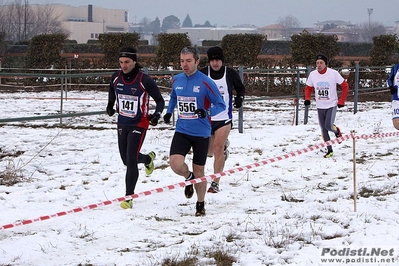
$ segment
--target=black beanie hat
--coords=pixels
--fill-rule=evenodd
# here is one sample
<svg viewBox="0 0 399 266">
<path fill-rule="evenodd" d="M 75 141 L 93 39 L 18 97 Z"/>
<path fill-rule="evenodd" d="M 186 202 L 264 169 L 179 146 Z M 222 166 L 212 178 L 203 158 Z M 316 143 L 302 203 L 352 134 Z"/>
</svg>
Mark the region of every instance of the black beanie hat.
<svg viewBox="0 0 399 266">
<path fill-rule="evenodd" d="M 316 61 L 320 59 L 324 61 L 327 66 L 328 60 L 326 56 L 322 54 L 318 54 L 316 57 Z"/>
<path fill-rule="evenodd" d="M 143 68 L 137 61 L 137 50 L 135 48 L 129 47 L 122 47 L 119 52 L 118 57 L 126 57 L 130 58 L 134 61 L 136 62 L 136 68 Z"/>
<path fill-rule="evenodd" d="M 209 62 L 214 59 L 219 59 L 223 61 L 224 61 L 224 57 L 222 48 L 215 46 L 216 47 L 211 47 L 207 52 L 208 60 Z"/>
</svg>

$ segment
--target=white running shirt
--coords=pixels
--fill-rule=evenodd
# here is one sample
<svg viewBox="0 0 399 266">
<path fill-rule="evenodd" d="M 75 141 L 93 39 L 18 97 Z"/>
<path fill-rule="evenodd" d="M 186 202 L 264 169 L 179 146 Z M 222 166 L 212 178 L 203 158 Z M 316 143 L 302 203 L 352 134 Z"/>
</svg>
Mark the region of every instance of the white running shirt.
<svg viewBox="0 0 399 266">
<path fill-rule="evenodd" d="M 344 79 L 339 72 L 331 68 L 327 68 L 326 72 L 324 74 L 320 74 L 317 69 L 311 72 L 305 84 L 314 88 L 315 90 L 316 108 L 321 109 L 328 109 L 332 107 L 337 106 L 338 100 L 337 88 L 337 84 L 341 84 L 344 80 Z"/>
<path fill-rule="evenodd" d="M 226 105 L 226 109 L 218 114 L 214 116 L 211 117 L 211 121 L 221 121 L 228 120 L 230 119 L 228 113 L 230 104 L 230 100 L 226 76 L 227 67 L 225 67 L 225 69 L 224 74 L 222 78 L 217 80 L 212 79 L 214 81 L 218 88 L 224 100 Z M 208 75 L 211 79 L 210 73 L 209 65 L 208 68 Z"/>
</svg>

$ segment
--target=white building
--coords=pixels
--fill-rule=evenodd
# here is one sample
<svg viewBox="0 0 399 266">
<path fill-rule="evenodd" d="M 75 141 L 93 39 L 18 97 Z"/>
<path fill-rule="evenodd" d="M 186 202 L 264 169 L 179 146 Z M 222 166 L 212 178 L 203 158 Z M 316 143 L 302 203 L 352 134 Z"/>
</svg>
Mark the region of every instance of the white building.
<svg viewBox="0 0 399 266">
<path fill-rule="evenodd" d="M 324 27 L 324 26 L 329 25 L 333 28 L 344 29 L 351 29 L 355 27 L 355 24 L 351 23 L 350 21 L 334 20 L 326 20 L 328 21 L 324 21 L 315 23 L 316 27 L 317 30 L 321 31 Z"/>
<path fill-rule="evenodd" d="M 77 7 L 68 5 L 58 4 L 53 4 L 49 5 L 30 5 L 33 10 L 37 8 L 45 8 L 52 7 L 55 16 L 61 21 L 63 28 L 69 32 L 69 40 L 75 40 L 79 43 L 87 43 L 88 40 L 93 40 L 98 39 L 99 34 L 104 33 L 113 33 L 128 32 L 129 28 L 129 15 L 128 10 L 116 9 L 110 9 L 89 5 L 81 6 Z"/>
<path fill-rule="evenodd" d="M 192 45 L 202 46 L 202 40 L 222 40 L 223 37 L 228 34 L 254 34 L 258 33 L 258 29 L 254 27 L 249 28 L 233 27 L 181 27 L 183 28 L 172 29 L 168 29 L 166 33 L 187 33 L 187 34 L 191 41 Z"/>
</svg>

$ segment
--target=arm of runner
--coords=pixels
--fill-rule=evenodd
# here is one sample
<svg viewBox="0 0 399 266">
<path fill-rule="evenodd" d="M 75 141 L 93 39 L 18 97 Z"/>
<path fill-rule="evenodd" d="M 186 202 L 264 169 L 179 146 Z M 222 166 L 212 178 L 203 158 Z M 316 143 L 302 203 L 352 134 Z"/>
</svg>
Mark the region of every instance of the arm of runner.
<svg viewBox="0 0 399 266">
<path fill-rule="evenodd" d="M 339 85 L 341 85 L 342 91 L 341 96 L 338 101 L 338 105 L 340 106 L 344 106 L 345 105 L 345 101 L 348 94 L 349 88 L 349 86 L 346 80 L 345 80 Z"/>
<path fill-rule="evenodd" d="M 305 88 L 305 100 L 309 100 L 310 102 L 312 91 L 313 93 L 314 87 L 307 85 Z"/>
</svg>

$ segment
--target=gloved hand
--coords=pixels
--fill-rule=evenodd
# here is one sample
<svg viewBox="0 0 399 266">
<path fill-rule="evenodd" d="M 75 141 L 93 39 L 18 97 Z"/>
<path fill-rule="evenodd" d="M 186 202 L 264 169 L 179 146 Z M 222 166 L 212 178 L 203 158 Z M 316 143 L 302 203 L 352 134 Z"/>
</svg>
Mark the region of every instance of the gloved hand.
<svg viewBox="0 0 399 266">
<path fill-rule="evenodd" d="M 304 103 L 305 106 L 309 106 L 310 104 L 310 100 L 305 100 Z"/>
<path fill-rule="evenodd" d="M 337 105 L 339 109 L 340 108 L 341 108 L 345 106 L 344 104 L 339 104 Z"/>
<path fill-rule="evenodd" d="M 206 117 L 206 113 L 205 110 L 201 109 L 196 109 L 194 112 L 194 114 L 197 114 L 199 118 L 204 118 Z"/>
<path fill-rule="evenodd" d="M 234 102 L 234 107 L 237 108 L 241 108 L 243 100 L 244 97 L 242 96 L 236 96 Z"/>
<path fill-rule="evenodd" d="M 170 113 L 166 113 L 163 117 L 164 122 L 166 123 L 170 123 L 170 121 L 172 114 Z"/>
<path fill-rule="evenodd" d="M 395 84 L 395 86 L 389 86 L 390 91 L 392 95 L 396 93 L 397 93 L 398 88 Z"/>
<path fill-rule="evenodd" d="M 155 114 L 150 114 L 148 120 L 149 118 L 150 124 L 150 125 L 155 126 L 158 124 L 158 120 L 160 119 L 160 114 L 158 113 L 153 113 Z"/>
<path fill-rule="evenodd" d="M 113 106 L 109 104 L 108 104 L 106 108 L 106 111 L 109 116 L 113 116 L 115 113 L 115 109 L 113 109 Z"/>
</svg>

